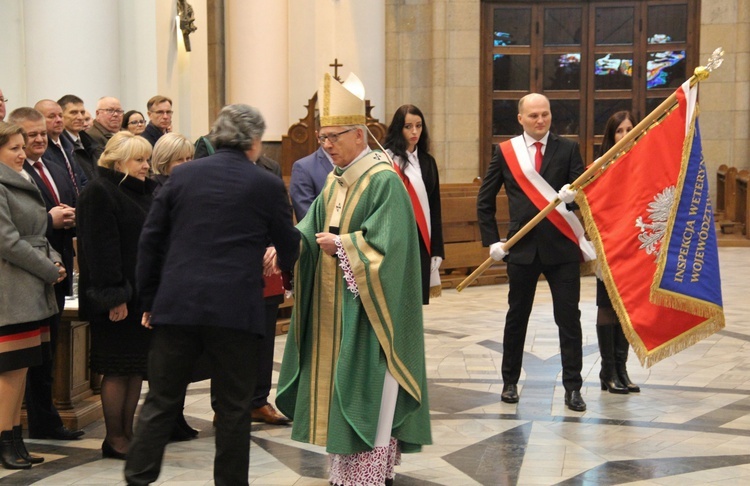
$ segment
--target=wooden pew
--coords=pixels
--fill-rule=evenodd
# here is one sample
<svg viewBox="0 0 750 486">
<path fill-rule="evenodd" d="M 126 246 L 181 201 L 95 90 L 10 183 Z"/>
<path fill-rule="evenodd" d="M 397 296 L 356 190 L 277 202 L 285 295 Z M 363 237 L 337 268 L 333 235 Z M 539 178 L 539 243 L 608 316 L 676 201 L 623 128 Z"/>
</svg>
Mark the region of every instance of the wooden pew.
<svg viewBox="0 0 750 486">
<path fill-rule="evenodd" d="M 741 227 L 742 234 L 748 236 L 748 227 L 750 224 L 750 212 L 748 211 L 750 204 L 749 205 L 750 192 L 748 192 L 748 180 L 750 180 L 750 172 L 747 170 L 742 170 L 738 172 L 736 179 L 736 219 Z"/>
<path fill-rule="evenodd" d="M 441 267 L 442 288 L 454 288 L 488 257 L 488 249 L 482 246 L 476 211 L 476 202 L 479 185 L 473 184 L 459 184 L 441 185 L 441 196 L 443 235 L 445 246 L 445 258 Z M 500 262 L 492 267 L 479 278 L 473 285 L 482 285 L 507 282 L 507 275 L 504 263 Z M 497 197 L 497 217 L 500 236 L 507 234 L 509 220 L 507 198 L 503 190 Z M 443 190 L 445 185 L 447 190 Z"/>
<path fill-rule="evenodd" d="M 717 222 L 728 221 L 734 221 L 736 209 L 735 197 L 737 169 L 733 167 L 729 167 L 725 164 L 721 164 L 716 172 L 716 206 L 714 209 L 714 216 Z"/>
</svg>

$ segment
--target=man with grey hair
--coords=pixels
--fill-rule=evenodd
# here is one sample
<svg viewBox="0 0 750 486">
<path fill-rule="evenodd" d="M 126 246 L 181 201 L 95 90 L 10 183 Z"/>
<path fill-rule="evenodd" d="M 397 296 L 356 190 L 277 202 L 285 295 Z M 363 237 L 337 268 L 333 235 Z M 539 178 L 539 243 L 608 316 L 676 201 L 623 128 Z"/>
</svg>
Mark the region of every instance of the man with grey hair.
<svg viewBox="0 0 750 486">
<path fill-rule="evenodd" d="M 103 97 L 98 100 L 94 120 L 91 128 L 87 129 L 86 133 L 93 138 L 95 142 L 103 148 L 111 137 L 121 129 L 122 118 L 124 111 L 119 100 L 113 97 Z"/>
<path fill-rule="evenodd" d="M 255 385 L 257 348 L 264 332 L 263 272 L 276 268 L 290 273 L 299 253 L 299 234 L 292 224 L 291 209 L 282 180 L 255 164 L 261 153 L 265 122 L 257 109 L 244 105 L 229 105 L 221 110 L 209 136 L 216 153 L 200 161 L 176 167 L 154 201 L 142 232 L 138 253 L 137 282 L 143 313 L 142 324 L 154 330 L 148 364 L 149 392 L 141 411 L 135 436 L 128 451 L 125 476 L 129 485 L 147 485 L 159 477 L 164 450 L 181 409 L 185 390 L 191 378 L 193 363 L 205 352 L 212 364 L 212 389 L 216 397 L 216 448 L 213 479 L 217 485 L 248 485 L 251 404 Z M 276 249 L 276 258 L 268 262 L 263 259 L 269 239 Z"/>
</svg>

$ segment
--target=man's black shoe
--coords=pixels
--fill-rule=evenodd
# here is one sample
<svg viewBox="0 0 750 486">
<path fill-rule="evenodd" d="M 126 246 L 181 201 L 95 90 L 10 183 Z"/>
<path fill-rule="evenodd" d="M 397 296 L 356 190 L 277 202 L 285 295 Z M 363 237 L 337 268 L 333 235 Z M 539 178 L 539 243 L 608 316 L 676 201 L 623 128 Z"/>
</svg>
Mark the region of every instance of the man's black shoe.
<svg viewBox="0 0 750 486">
<path fill-rule="evenodd" d="M 517 390 L 517 384 L 506 384 L 503 388 L 501 395 L 501 401 L 508 403 L 517 403 L 519 400 L 519 396 Z"/>
<path fill-rule="evenodd" d="M 42 439 L 65 440 L 78 440 L 84 435 L 84 431 L 78 430 L 73 431 L 68 429 L 64 426 L 60 426 L 52 431 L 43 434 L 29 433 L 30 438 L 35 439 Z"/>
<path fill-rule="evenodd" d="M 574 411 L 581 412 L 586 411 L 586 405 L 583 399 L 579 390 L 575 390 L 573 391 L 566 391 L 565 396 L 565 403 L 569 409 Z"/>
</svg>

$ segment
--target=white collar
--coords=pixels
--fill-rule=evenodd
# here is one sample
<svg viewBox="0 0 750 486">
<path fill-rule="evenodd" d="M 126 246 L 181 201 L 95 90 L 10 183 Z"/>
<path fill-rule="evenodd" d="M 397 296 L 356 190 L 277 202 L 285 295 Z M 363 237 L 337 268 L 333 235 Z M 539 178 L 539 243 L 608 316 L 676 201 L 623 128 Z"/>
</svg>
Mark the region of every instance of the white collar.
<svg viewBox="0 0 750 486">
<path fill-rule="evenodd" d="M 527 149 L 533 146 L 537 142 L 541 142 L 543 146 L 547 146 L 548 139 L 550 132 L 548 131 L 540 140 L 536 140 L 530 135 L 524 131 L 523 135 L 525 144 Z"/>
</svg>

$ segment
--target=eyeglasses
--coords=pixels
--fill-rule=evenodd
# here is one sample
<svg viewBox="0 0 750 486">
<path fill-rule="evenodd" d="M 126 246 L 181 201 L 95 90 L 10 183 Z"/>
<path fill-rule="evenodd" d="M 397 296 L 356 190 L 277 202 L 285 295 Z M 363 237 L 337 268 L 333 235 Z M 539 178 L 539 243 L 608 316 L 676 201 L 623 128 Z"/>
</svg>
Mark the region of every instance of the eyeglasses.
<svg viewBox="0 0 750 486">
<path fill-rule="evenodd" d="M 328 140 L 333 144 L 337 143 L 340 136 L 356 129 L 356 127 L 351 128 L 338 133 L 325 134 L 318 137 L 320 144 L 324 144 Z"/>
<path fill-rule="evenodd" d="M 5 98 L 0 98 L 0 103 L 6 104 L 9 100 Z"/>
<path fill-rule="evenodd" d="M 144 120 L 133 120 L 128 122 L 128 125 L 145 125 L 147 122 Z"/>
<path fill-rule="evenodd" d="M 101 109 L 98 111 L 102 111 L 107 113 L 111 116 L 121 116 L 124 114 L 124 110 L 120 109 L 106 108 L 108 109 Z"/>
<path fill-rule="evenodd" d="M 149 112 L 161 117 L 167 115 L 165 116 L 169 116 L 173 115 L 174 112 L 171 110 L 161 110 L 157 111 Z"/>
</svg>

